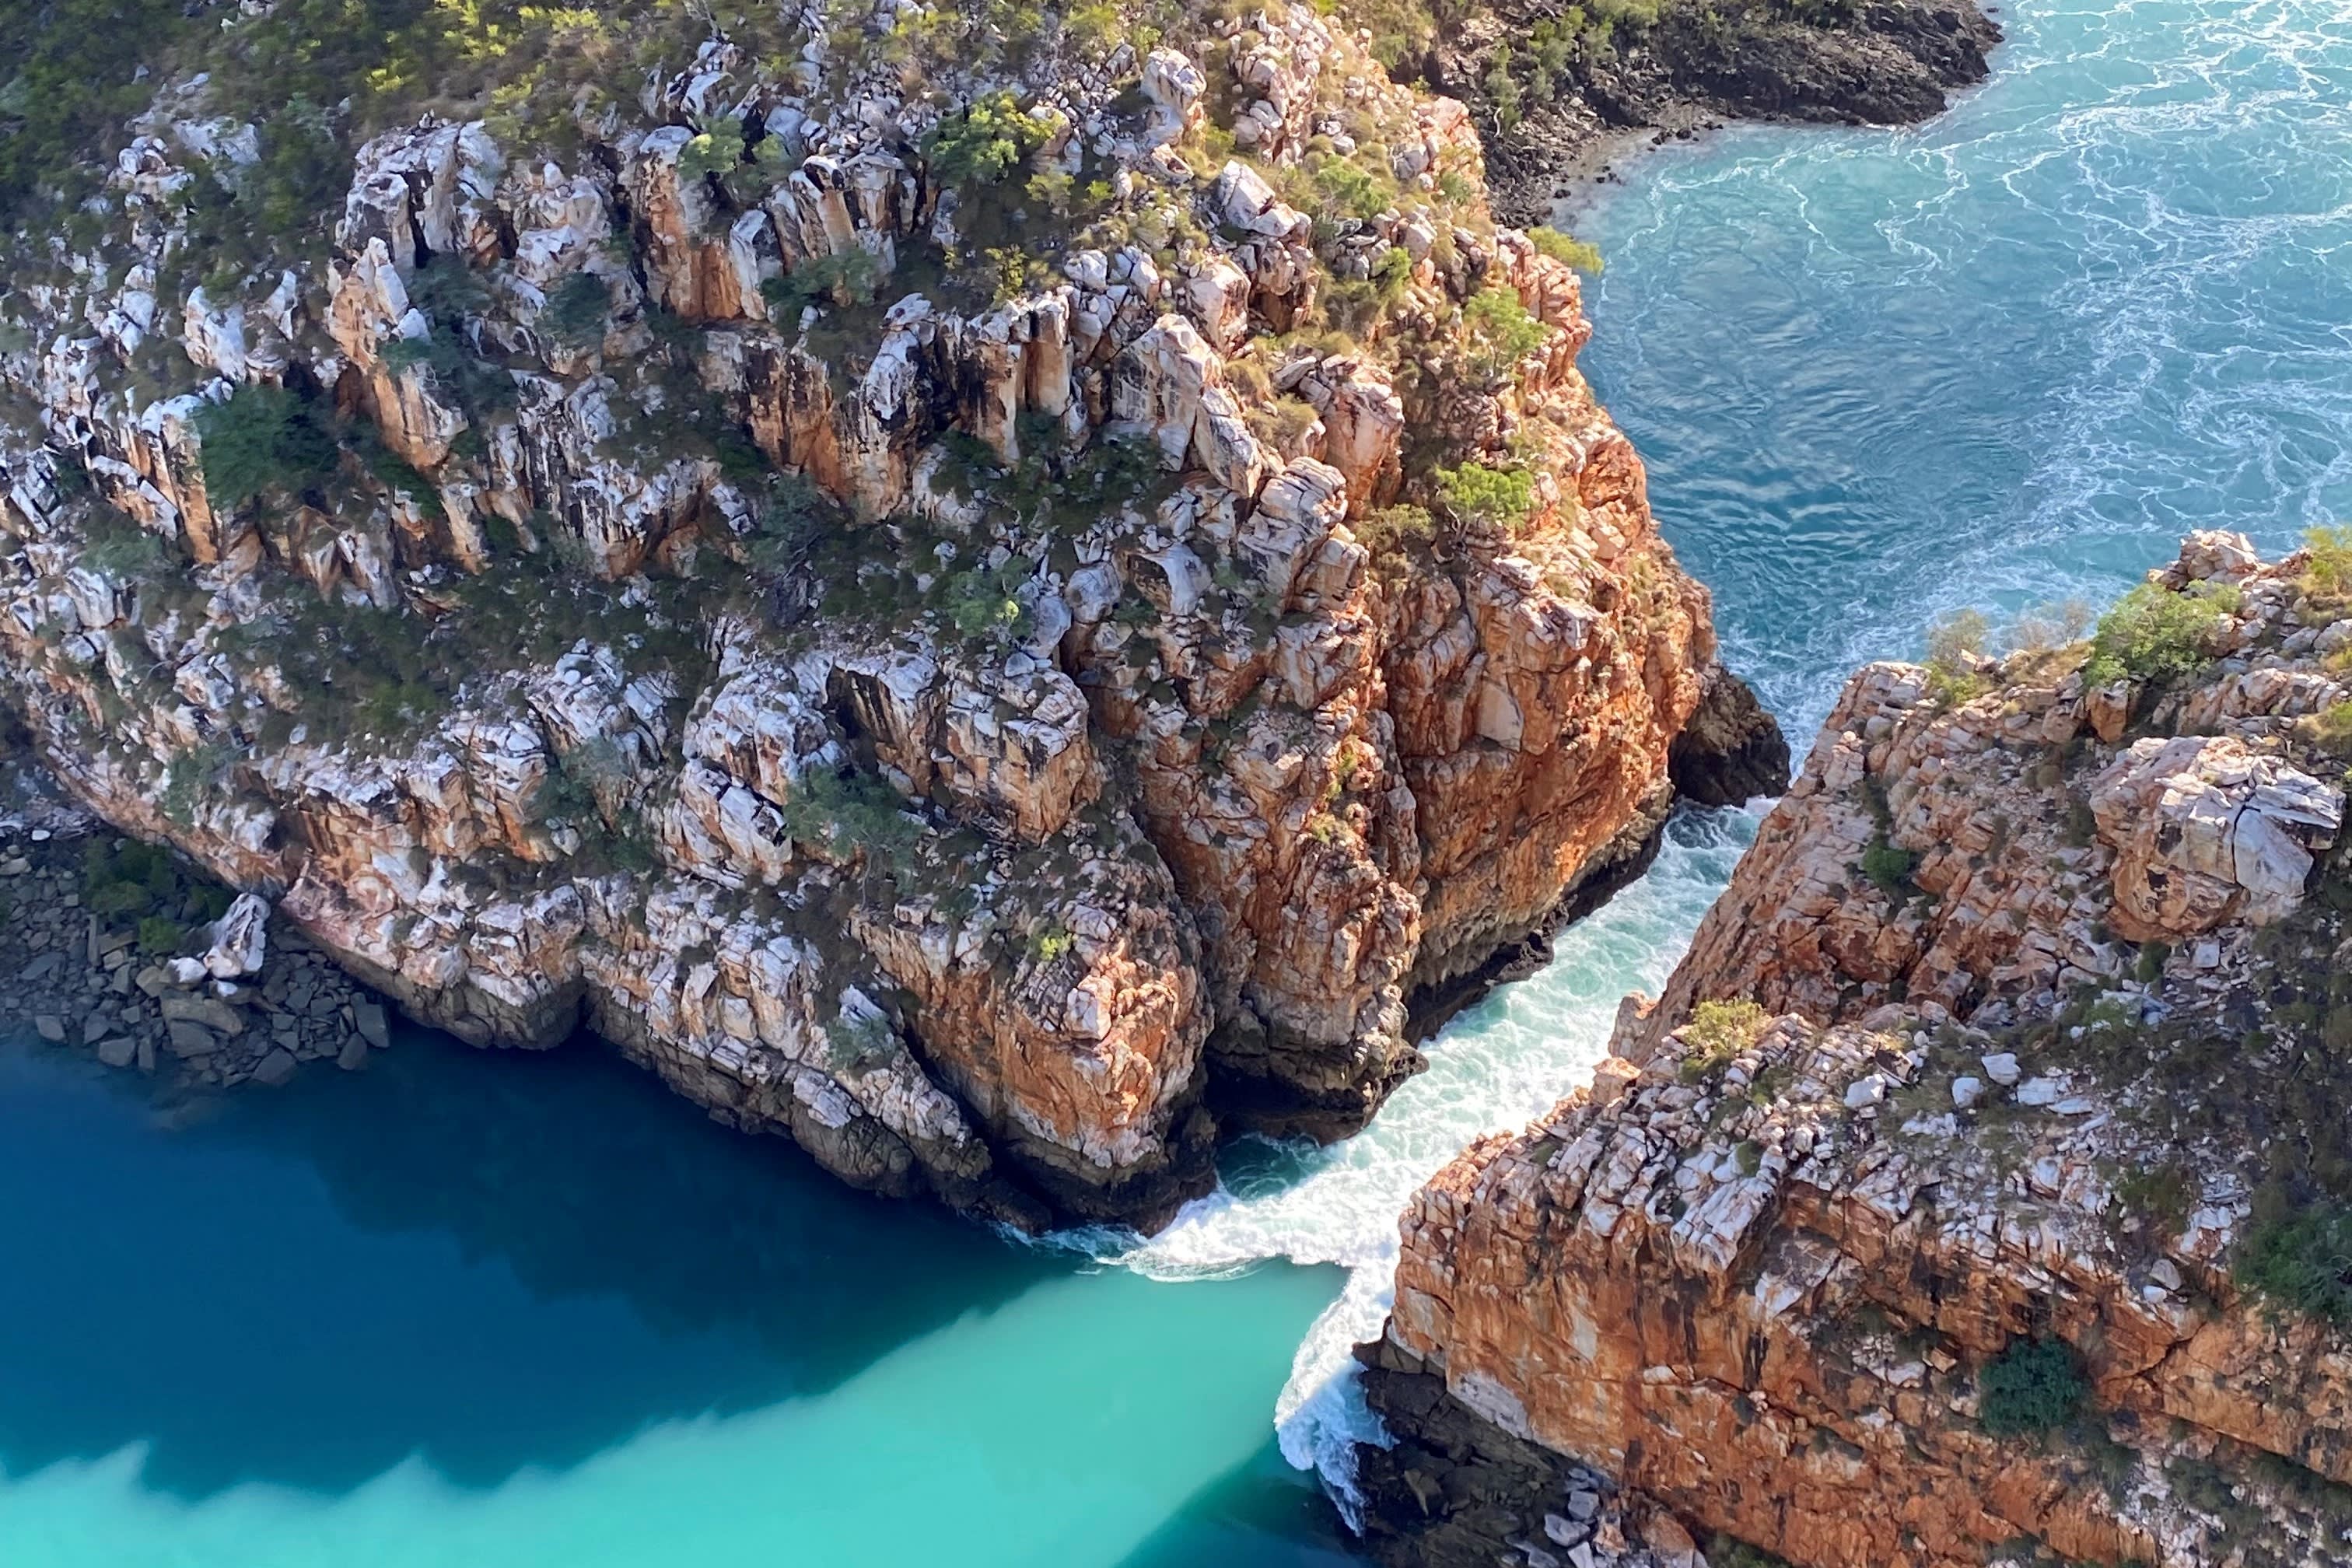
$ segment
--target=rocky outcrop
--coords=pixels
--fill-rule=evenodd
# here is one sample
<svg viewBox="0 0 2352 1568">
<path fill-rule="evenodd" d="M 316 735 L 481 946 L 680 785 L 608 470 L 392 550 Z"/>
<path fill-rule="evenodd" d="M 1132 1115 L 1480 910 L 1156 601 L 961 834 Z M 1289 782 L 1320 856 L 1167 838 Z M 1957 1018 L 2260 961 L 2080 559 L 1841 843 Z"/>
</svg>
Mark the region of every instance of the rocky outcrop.
<svg viewBox="0 0 2352 1568">
<path fill-rule="evenodd" d="M 1649 12 L 1558 6 L 1544 0 L 1506 0 L 1434 26 L 1415 61 L 1432 82 L 1473 105 L 1489 144 L 1499 208 L 1520 221 L 1537 222 L 1580 183 L 1603 174 L 1619 145 L 1688 136 L 1727 117 L 1888 126 L 1929 120 L 1946 109 L 1950 92 L 1982 81 L 2000 29 L 1977 0 L 1886 0 L 1864 6 L 1793 7 L 1752 0 L 1699 5 L 1667 1 Z"/>
<path fill-rule="evenodd" d="M 2352 710 L 2333 652 L 2352 637 L 2352 608 L 2303 556 L 2263 565 L 2237 535 L 2199 535 L 2086 646 L 1858 673 L 1658 1003 L 1631 1006 L 1596 1077 L 1526 1132 L 1474 1146 L 1420 1193 L 1405 1216 L 1395 1306 L 1367 1386 L 1401 1443 L 1367 1463 L 1375 1542 L 1390 1562 L 1538 1561 L 1571 1461 L 1680 1518 L 1690 1538 L 1747 1542 L 1804 1568 L 1930 1568 L 2041 1559 L 2177 1564 L 2335 1563 L 2352 1536 L 2352 1435 L 2334 1227 L 2346 1200 L 2336 1090 L 2344 867 L 2338 722 Z M 1482 1429 L 1525 1446 L 1481 1458 Z"/>
<path fill-rule="evenodd" d="M 2044 1017 L 2078 987 L 2129 981 L 2144 942 L 2203 952 L 2196 941 L 2227 921 L 2240 942 L 2299 906 L 2317 853 L 2335 843 L 2343 817 L 2342 766 L 2308 738 L 2319 716 L 2351 696 L 2328 658 L 2347 637 L 2304 590 L 2299 560 L 2263 568 L 2238 535 L 2194 537 L 2165 581 L 2210 610 L 2204 647 L 2219 658 L 2202 680 L 2169 689 L 2086 684 L 2080 655 L 2018 654 L 1983 693 L 1952 702 L 1950 679 L 1913 666 L 1873 665 L 1847 684 L 1797 782 L 1766 821 L 1725 896 L 1706 915 L 1657 1007 L 1627 1025 L 1619 1047 L 1636 1058 L 1702 998 L 1745 997 L 1825 1020 L 1858 1017 L 1886 1002 L 1903 1002 L 1937 1019 Z M 2234 542 L 2227 558 L 2207 548 L 2215 537 Z"/>
<path fill-rule="evenodd" d="M 141 124 L 113 178 L 124 216 L 72 270 L 11 300 L 27 346 L 0 355 L 26 415 L 0 438 L 9 542 L 0 632 L 12 691 L 62 781 L 119 827 L 172 843 L 278 910 L 417 1017 L 482 1045 L 551 1046 L 585 1021 L 728 1121 L 787 1133 L 861 1185 L 943 1196 L 1031 1226 L 1066 1215 L 1151 1221 L 1205 1184 L 1214 1121 L 1326 1134 L 1354 1127 L 1414 1067 L 1413 1016 L 1638 859 L 1680 776 L 1703 792 L 1711 768 L 1771 787 L 1769 729 L 1717 666 L 1706 599 L 1656 534 L 1639 462 L 1575 369 L 1589 331 L 1574 274 L 1486 216 L 1467 120 L 1387 80 L 1353 37 L 1298 6 L 1170 47 L 966 84 L 1013 95 L 1036 133 L 1023 176 L 956 184 L 939 145 L 973 122 L 871 70 L 851 33 L 787 69 L 718 37 L 638 107 L 573 126 L 588 150 L 566 163 L 428 116 L 361 145 L 328 258 L 310 274 L 273 264 L 170 298 L 190 156 L 163 108 Z M 1307 145 L 1343 110 L 1382 210 L 1310 225 Z M 1209 153 L 1209 103 L 1257 123 L 1254 153 Z"/>
</svg>

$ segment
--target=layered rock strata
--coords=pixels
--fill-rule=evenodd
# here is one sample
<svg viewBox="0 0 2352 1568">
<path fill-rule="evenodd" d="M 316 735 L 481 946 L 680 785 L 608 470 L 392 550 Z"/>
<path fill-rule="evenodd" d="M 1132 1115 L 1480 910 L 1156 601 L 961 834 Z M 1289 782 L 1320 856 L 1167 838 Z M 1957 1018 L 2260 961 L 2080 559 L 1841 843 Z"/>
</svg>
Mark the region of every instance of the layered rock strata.
<svg viewBox="0 0 2352 1568">
<path fill-rule="evenodd" d="M 1413 1000 L 1475 974 L 1629 852 L 1717 750 L 1754 773 L 1756 724 L 1685 732 L 1738 689 L 1717 667 L 1706 599 L 1656 534 L 1636 458 L 1574 367 L 1588 333 L 1574 273 L 1485 215 L 1477 142 L 1459 105 L 1393 87 L 1352 37 L 1301 8 L 1270 11 L 1174 47 L 961 79 L 949 112 L 885 64 L 897 22 L 824 27 L 789 70 L 716 36 L 636 104 L 570 127 L 585 149 L 560 158 L 427 116 L 363 145 L 326 255 L 194 276 L 184 257 L 198 177 L 235 184 L 198 82 L 168 91 L 118 158 L 104 226 L 9 295 L 0 478 L 10 549 L 0 628 L 11 692 L 60 779 L 116 826 L 173 844 L 279 913 L 417 1017 L 480 1044 L 548 1046 L 585 1020 L 728 1122 L 787 1133 L 851 1181 L 1041 1223 L 1063 1215 L 1149 1221 L 1204 1184 L 1214 1117 L 1327 1134 L 1353 1127 L 1415 1066 Z M 1007 96 L 1024 118 L 1013 179 L 950 178 L 942 154 Z M 1345 142 L 1394 200 L 1318 226 L 1294 202 Z"/>
<path fill-rule="evenodd" d="M 1389 1562 L 1537 1562 L 1571 1458 L 1680 1518 L 1690 1539 L 1743 1543 L 1806 1568 L 1932 1568 L 2048 1560 L 2162 1565 L 2337 1563 L 2352 1542 L 2352 1401 L 2334 1227 L 2347 1200 L 2337 1046 L 2347 1011 L 2338 973 L 2352 874 L 2338 846 L 2352 610 L 2329 562 L 2261 563 L 2239 535 L 2204 534 L 2107 623 L 2095 643 L 1930 669 L 1877 665 L 1856 675 L 1659 1003 L 1631 1007 L 1596 1078 L 1526 1132 L 1471 1148 L 1420 1193 L 1405 1216 L 1395 1311 L 1370 1360 L 1371 1396 L 1402 1441 L 1367 1460 L 1374 1539 Z M 1483 1431 L 1528 1446 L 1511 1464 L 1479 1458 Z M 2154 642 L 2120 635 L 2151 613 L 2173 629 Z"/>
</svg>

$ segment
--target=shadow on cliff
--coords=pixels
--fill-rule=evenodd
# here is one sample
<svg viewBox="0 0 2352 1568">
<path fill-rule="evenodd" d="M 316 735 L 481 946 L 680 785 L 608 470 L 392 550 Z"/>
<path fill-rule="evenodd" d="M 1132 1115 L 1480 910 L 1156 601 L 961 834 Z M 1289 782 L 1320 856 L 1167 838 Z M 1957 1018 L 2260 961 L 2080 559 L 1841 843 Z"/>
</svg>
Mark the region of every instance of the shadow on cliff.
<svg viewBox="0 0 2352 1568">
<path fill-rule="evenodd" d="M 10 1474 L 146 1444 L 148 1484 L 195 1498 L 246 1479 L 341 1491 L 417 1453 L 456 1483 L 488 1487 L 525 1467 L 566 1468 L 661 1419 L 755 1408 L 828 1390 L 898 1346 L 1073 1268 L 1071 1259 L 1026 1251 L 930 1206 L 877 1201 L 844 1188 L 785 1142 L 727 1132 L 583 1037 L 554 1058 L 479 1053 L 410 1030 L 362 1076 L 310 1068 L 283 1091 L 238 1093 L 173 1114 L 149 1105 L 142 1085 L 48 1050 L 0 1049 L 0 1468 Z"/>
</svg>

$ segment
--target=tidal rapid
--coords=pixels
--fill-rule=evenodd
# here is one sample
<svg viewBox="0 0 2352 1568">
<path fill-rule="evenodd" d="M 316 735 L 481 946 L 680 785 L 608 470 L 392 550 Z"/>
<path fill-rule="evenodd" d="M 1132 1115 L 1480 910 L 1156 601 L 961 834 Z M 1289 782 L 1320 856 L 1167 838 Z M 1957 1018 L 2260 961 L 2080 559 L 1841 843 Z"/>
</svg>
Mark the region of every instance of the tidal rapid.
<svg viewBox="0 0 2352 1568">
<path fill-rule="evenodd" d="M 1319 1151 L 1245 1142 L 1225 1157 L 1223 1189 L 1145 1244 L 1096 1236 L 1022 1247 L 921 1208 L 859 1199 L 779 1145 L 725 1135 L 612 1064 L 485 1057 L 413 1033 L 375 1070 L 171 1115 L 27 1045 L 0 1072 L 0 1527 L 10 1561 L 47 1568 L 160 1562 L 205 1568 L 312 1564 L 826 1564 L 944 1552 L 981 1564 L 1335 1563 L 1339 1534 L 1296 1464 L 1317 1463 L 1345 1495 L 1347 1439 L 1367 1434 L 1345 1352 L 1379 1325 L 1405 1194 L 1473 1137 L 1524 1122 L 1590 1068 L 1622 992 L 1659 984 L 1753 828 L 1745 813 L 1682 816 L 1651 874 L 1561 940 L 1552 966 L 1460 1018 L 1370 1129 Z M 1727 652 L 1803 743 L 1854 663 L 1912 651 L 1937 612 L 2111 595 L 2199 525 L 2243 529 L 2269 551 L 2352 508 L 2352 20 L 2326 0 L 2053 2 L 2010 11 L 1993 80 L 1937 122 L 1908 132 L 1743 127 L 1644 156 L 1576 221 L 1607 255 L 1586 371 L 1650 464 L 1654 505 L 1687 566 L 1713 586 Z"/>
</svg>

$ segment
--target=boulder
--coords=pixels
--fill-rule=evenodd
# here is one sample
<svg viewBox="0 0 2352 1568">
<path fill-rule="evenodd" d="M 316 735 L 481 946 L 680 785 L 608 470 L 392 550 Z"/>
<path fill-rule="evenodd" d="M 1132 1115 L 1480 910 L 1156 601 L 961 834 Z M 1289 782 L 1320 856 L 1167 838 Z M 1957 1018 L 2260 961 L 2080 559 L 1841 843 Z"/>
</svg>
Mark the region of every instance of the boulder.
<svg viewBox="0 0 2352 1568">
<path fill-rule="evenodd" d="M 2232 919 L 2266 925 L 2290 915 L 2301 900 L 2315 852 L 2332 845 L 2342 823 L 2344 794 L 2278 758 L 2255 753 L 2235 737 L 2179 736 L 2139 740 L 2090 784 L 2090 804 L 2102 838 L 2117 851 L 2113 874 L 2116 930 L 2133 941 L 2174 940 L 2198 935 Z"/>
<path fill-rule="evenodd" d="M 261 973 L 267 960 L 267 930 L 270 909 L 267 900 L 250 892 L 238 895 L 224 916 L 208 928 L 209 944 L 201 960 L 205 972 L 217 980 L 236 980 Z"/>
</svg>

